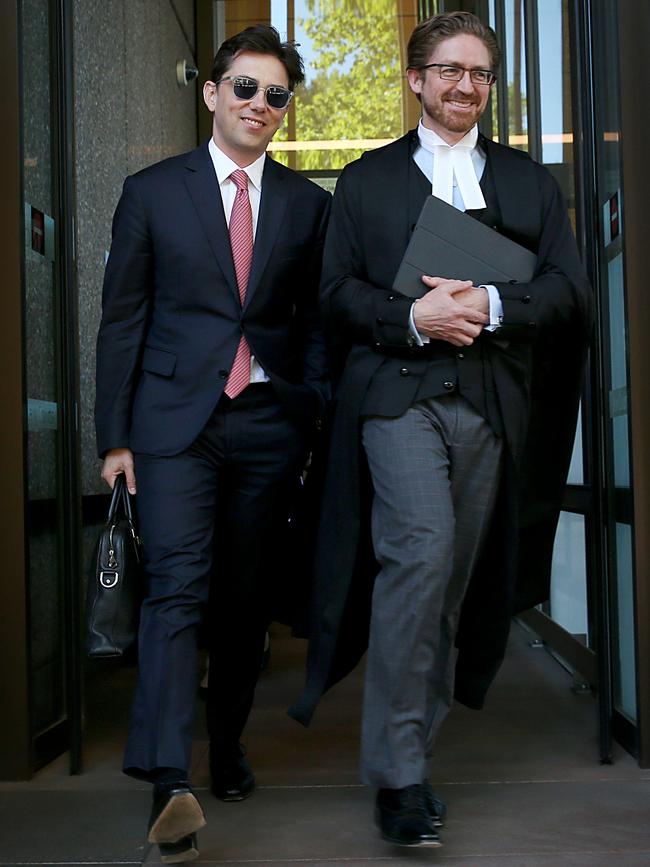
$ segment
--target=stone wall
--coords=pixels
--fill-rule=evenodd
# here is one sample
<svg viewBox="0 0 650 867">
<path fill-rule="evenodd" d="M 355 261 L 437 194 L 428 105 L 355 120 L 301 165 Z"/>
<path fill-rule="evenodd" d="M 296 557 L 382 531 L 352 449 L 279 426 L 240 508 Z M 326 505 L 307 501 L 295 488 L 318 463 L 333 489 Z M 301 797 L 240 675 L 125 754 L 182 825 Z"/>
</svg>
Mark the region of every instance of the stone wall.
<svg viewBox="0 0 650 867">
<path fill-rule="evenodd" d="M 197 145 L 197 81 L 179 89 L 176 80 L 176 61 L 182 58 L 195 65 L 195 17 L 193 0 L 74 0 L 74 39 L 76 171 L 77 214 L 76 229 L 79 293 L 82 461 L 83 495 L 106 492 L 99 476 L 100 463 L 96 455 L 93 415 L 96 334 L 101 311 L 101 291 L 105 259 L 110 244 L 111 220 L 125 176 L 161 159 L 190 149 Z"/>
</svg>

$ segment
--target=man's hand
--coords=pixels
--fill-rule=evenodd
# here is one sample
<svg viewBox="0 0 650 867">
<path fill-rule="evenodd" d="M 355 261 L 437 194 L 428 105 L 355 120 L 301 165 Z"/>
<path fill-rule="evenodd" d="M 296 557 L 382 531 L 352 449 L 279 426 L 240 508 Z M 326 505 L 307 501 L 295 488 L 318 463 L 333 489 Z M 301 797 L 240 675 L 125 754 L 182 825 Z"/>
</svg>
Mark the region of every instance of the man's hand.
<svg viewBox="0 0 650 867">
<path fill-rule="evenodd" d="M 489 321 L 489 302 L 487 290 L 473 286 L 472 281 L 451 280 L 446 278 L 423 276 L 422 280 L 431 290 L 415 302 L 413 310 L 413 321 L 418 332 L 431 338 L 446 341 L 455 346 L 470 346 L 480 334 L 483 328 Z"/>
<path fill-rule="evenodd" d="M 136 494 L 136 486 L 133 455 L 130 449 L 126 448 L 119 448 L 108 451 L 104 460 L 101 473 L 101 476 L 113 490 L 116 478 L 119 474 L 124 473 L 126 480 L 127 488 L 130 494 Z"/>
</svg>

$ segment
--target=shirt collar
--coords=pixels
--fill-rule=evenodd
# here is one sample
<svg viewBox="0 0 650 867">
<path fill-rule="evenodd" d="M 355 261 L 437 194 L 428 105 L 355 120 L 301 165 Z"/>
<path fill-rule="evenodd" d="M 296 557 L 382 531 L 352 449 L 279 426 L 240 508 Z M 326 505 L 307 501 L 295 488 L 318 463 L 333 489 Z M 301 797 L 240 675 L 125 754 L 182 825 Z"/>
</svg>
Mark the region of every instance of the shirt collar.
<svg viewBox="0 0 650 867">
<path fill-rule="evenodd" d="M 220 185 L 236 170 L 241 168 L 216 145 L 213 138 L 209 138 L 208 149 L 214 166 L 218 181 Z M 243 168 L 249 178 L 249 180 L 258 191 L 261 191 L 262 179 L 266 156 L 265 152 L 251 164 Z"/>
<path fill-rule="evenodd" d="M 452 148 L 457 146 L 476 148 L 478 140 L 478 128 L 476 124 L 472 127 L 460 141 L 451 146 L 432 130 L 424 126 L 422 119 L 420 119 L 417 131 L 419 143 L 426 150 L 432 150 L 433 146 L 440 145 Z"/>
</svg>

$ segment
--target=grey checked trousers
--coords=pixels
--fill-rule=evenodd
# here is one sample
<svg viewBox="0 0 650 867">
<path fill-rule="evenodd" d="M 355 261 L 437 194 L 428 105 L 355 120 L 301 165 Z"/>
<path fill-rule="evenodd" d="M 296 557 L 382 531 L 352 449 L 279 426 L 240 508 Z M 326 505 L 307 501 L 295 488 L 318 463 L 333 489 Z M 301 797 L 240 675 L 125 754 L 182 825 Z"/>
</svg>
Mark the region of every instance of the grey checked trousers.
<svg viewBox="0 0 650 867">
<path fill-rule="evenodd" d="M 487 423 L 461 395 L 453 394 L 419 401 L 397 418 L 369 416 L 363 423 L 362 436 L 374 487 L 372 514 L 372 540 L 380 570 L 374 586 L 362 716 L 361 776 L 363 783 L 385 788 L 399 788 L 424 781 L 435 735 L 449 709 L 453 694 L 454 642 L 461 604 L 492 515 L 500 475 L 502 443 Z"/>
</svg>

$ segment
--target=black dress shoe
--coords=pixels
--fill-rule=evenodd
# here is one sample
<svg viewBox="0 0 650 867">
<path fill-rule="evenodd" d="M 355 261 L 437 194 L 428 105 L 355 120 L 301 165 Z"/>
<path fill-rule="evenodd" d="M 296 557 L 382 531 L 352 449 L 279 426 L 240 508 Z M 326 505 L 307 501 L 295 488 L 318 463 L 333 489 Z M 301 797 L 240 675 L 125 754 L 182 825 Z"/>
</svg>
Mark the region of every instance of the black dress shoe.
<svg viewBox="0 0 650 867">
<path fill-rule="evenodd" d="M 401 789 L 379 789 L 377 795 L 375 817 L 383 838 L 387 841 L 398 845 L 415 847 L 420 846 L 439 847 L 441 843 L 438 833 L 428 810 L 423 784 L 415 784 Z"/>
<path fill-rule="evenodd" d="M 436 827 L 441 827 L 444 823 L 446 817 L 447 811 L 446 805 L 434 791 L 429 782 L 425 781 L 422 785 L 424 792 L 425 803 L 429 816 Z"/>
<path fill-rule="evenodd" d="M 255 786 L 255 778 L 246 757 L 245 747 L 239 743 L 229 750 L 216 749 L 211 742 L 210 754 L 211 790 L 214 795 L 221 800 L 230 802 L 243 800 L 247 798 L 253 793 Z"/>
<path fill-rule="evenodd" d="M 175 843 L 197 831 L 206 824 L 204 813 L 196 797 L 187 782 L 155 784 L 152 809 L 149 823 L 148 842 L 160 844 Z"/>
<path fill-rule="evenodd" d="M 162 842 L 158 844 L 162 863 L 184 863 L 195 859 L 199 856 L 196 834 L 191 834 L 174 843 L 166 843 Z"/>
</svg>

